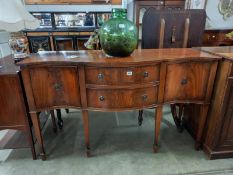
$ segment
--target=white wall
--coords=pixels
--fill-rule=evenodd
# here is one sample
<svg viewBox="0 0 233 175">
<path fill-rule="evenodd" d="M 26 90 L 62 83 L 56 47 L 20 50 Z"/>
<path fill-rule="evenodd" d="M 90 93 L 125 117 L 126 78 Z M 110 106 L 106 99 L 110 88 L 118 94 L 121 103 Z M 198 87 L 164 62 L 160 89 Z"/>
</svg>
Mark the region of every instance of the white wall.
<svg viewBox="0 0 233 175">
<path fill-rule="evenodd" d="M 11 53 L 8 43 L 9 37 L 9 33 L 2 31 L 0 31 L 0 58 L 4 57 L 5 56 L 10 55 Z"/>
</svg>

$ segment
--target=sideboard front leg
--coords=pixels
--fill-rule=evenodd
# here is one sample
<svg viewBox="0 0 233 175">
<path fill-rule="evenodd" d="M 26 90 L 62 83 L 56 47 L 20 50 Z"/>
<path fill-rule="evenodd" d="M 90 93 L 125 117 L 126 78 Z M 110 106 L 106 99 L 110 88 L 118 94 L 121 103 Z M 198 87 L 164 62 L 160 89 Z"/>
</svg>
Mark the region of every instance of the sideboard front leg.
<svg viewBox="0 0 233 175">
<path fill-rule="evenodd" d="M 30 114 L 33 125 L 35 131 L 35 135 L 38 142 L 40 153 L 41 158 L 42 160 L 46 160 L 46 156 L 43 143 L 43 139 L 42 137 L 40 124 L 39 115 L 36 113 L 32 113 Z"/>
<path fill-rule="evenodd" d="M 162 112 L 163 106 L 159 106 L 156 108 L 155 115 L 155 131 L 154 142 L 153 149 L 155 153 L 158 151 L 159 146 L 158 142 L 159 144 L 160 125 L 161 127 L 162 117 Z"/>
<path fill-rule="evenodd" d="M 197 133 L 195 147 L 196 150 L 199 150 L 201 147 L 203 132 L 205 125 L 208 111 L 209 105 L 206 105 L 204 104 L 200 106 L 200 116 L 198 117 L 200 117 Z"/>
<path fill-rule="evenodd" d="M 143 121 L 143 110 L 139 110 L 138 123 L 139 126 L 141 126 Z"/>
<path fill-rule="evenodd" d="M 90 157 L 90 150 L 89 135 L 89 120 L 88 111 L 86 110 L 82 110 L 83 120 L 84 131 L 85 139 L 86 149 L 86 153 L 87 157 Z"/>
</svg>

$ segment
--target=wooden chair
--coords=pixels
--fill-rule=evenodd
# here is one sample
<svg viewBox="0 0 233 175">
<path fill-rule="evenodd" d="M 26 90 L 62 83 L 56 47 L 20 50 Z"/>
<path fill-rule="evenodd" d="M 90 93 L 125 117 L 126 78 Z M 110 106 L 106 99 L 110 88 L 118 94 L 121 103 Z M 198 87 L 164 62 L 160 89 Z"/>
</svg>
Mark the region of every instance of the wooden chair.
<svg viewBox="0 0 233 175">
<path fill-rule="evenodd" d="M 204 32 L 206 18 L 206 14 L 204 10 L 197 9 L 193 10 L 157 10 L 153 8 L 149 8 L 145 13 L 143 18 L 142 29 L 142 49 L 159 48 L 179 48 L 194 47 L 201 46 L 202 42 L 202 36 Z M 183 113 L 185 105 L 181 103 L 182 104 L 174 104 L 169 105 L 171 106 L 171 110 L 174 120 L 179 132 L 182 132 L 184 127 Z M 142 122 L 143 118 L 142 117 L 142 110 L 139 113 L 139 122 Z M 178 106 L 178 111 L 176 110 Z"/>
</svg>

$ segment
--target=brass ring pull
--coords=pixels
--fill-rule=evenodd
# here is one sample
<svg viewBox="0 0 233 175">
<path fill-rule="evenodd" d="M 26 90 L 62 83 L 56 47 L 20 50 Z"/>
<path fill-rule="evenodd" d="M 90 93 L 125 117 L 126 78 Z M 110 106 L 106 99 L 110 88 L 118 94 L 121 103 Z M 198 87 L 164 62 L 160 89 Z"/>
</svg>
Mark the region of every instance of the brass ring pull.
<svg viewBox="0 0 233 175">
<path fill-rule="evenodd" d="M 100 101 L 104 101 L 106 99 L 102 96 L 100 96 L 99 99 Z"/>
<path fill-rule="evenodd" d="M 149 73 L 148 72 L 144 72 L 144 74 L 143 74 L 145 78 L 148 77 L 149 77 Z"/>
<path fill-rule="evenodd" d="M 142 100 L 145 101 L 146 101 L 148 97 L 145 93 L 145 95 L 142 95 Z"/>
<path fill-rule="evenodd" d="M 62 86 L 61 84 L 57 83 L 54 84 L 54 89 L 58 91 L 59 90 L 61 90 Z"/>
<path fill-rule="evenodd" d="M 98 78 L 99 80 L 103 80 L 104 76 L 101 72 L 99 75 L 98 73 Z"/>
<path fill-rule="evenodd" d="M 182 85 L 186 85 L 188 82 L 188 80 L 187 79 L 183 79 L 181 82 Z"/>
</svg>

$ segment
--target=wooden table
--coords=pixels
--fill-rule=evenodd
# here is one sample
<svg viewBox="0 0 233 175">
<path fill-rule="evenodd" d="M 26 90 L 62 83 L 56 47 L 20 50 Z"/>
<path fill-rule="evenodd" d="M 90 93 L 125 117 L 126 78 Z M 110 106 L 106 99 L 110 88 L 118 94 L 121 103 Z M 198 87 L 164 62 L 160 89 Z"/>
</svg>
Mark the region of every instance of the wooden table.
<svg viewBox="0 0 233 175">
<path fill-rule="evenodd" d="M 155 113 L 155 122 L 154 151 L 158 151 L 159 134 L 162 116 L 162 112 L 163 104 L 184 103 L 192 103 L 199 104 L 201 108 L 199 117 L 200 119 L 196 141 L 196 148 L 200 148 L 201 139 L 209 105 L 218 62 L 222 58 L 192 49 L 146 49 L 144 50 L 135 50 L 131 56 L 123 58 L 108 57 L 101 51 L 56 52 L 43 52 L 32 55 L 18 64 L 21 66 L 23 80 L 29 105 L 29 110 L 39 144 L 42 160 L 46 159 L 41 132 L 38 120 L 37 112 L 59 108 L 78 108 L 82 110 L 86 144 L 86 149 L 87 155 L 90 155 L 89 126 L 88 110 L 109 111 L 118 111 L 148 108 L 156 108 Z"/>
</svg>

